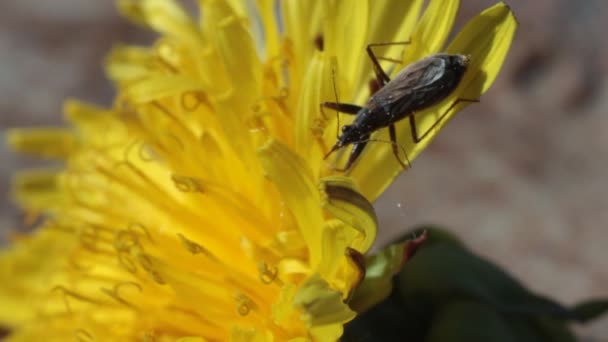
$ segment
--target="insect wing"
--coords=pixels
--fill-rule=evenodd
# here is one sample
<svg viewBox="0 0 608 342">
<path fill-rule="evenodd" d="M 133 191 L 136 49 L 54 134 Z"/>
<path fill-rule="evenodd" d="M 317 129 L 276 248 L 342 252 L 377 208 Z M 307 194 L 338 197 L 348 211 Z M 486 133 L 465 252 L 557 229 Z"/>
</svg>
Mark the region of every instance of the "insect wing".
<svg viewBox="0 0 608 342">
<path fill-rule="evenodd" d="M 408 66 L 398 73 L 395 78 L 388 83 L 374 95 L 374 101 L 388 112 L 393 114 L 397 120 L 416 111 L 429 107 L 445 98 L 450 93 L 452 89 L 447 89 L 442 83 L 446 68 L 446 63 L 443 58 L 435 56 L 430 56 Z"/>
</svg>

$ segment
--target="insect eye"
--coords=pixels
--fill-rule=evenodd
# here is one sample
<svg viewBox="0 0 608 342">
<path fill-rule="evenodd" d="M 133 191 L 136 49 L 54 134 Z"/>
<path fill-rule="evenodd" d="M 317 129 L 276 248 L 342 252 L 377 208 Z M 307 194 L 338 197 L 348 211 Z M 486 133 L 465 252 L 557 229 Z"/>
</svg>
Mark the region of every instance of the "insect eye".
<svg viewBox="0 0 608 342">
<path fill-rule="evenodd" d="M 341 132 L 346 132 L 350 127 L 350 125 L 344 125 L 341 130 L 343 131 Z"/>
</svg>

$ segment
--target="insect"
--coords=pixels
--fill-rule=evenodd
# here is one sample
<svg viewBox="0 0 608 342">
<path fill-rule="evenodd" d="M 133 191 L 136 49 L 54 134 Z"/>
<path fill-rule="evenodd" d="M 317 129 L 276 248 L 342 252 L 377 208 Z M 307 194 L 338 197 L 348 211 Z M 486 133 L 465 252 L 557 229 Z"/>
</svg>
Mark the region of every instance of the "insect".
<svg viewBox="0 0 608 342">
<path fill-rule="evenodd" d="M 346 114 L 357 115 L 351 125 L 344 125 L 336 143 L 326 155 L 325 159 L 335 151 L 349 145 L 353 146 L 344 168 L 338 170 L 347 171 L 358 158 L 369 141 L 372 133 L 384 127 L 388 127 L 393 153 L 403 168 L 408 168 L 400 158 L 396 134 L 395 123 L 407 117 L 409 118 L 412 138 L 415 144 L 421 142 L 449 112 L 458 102 L 478 102 L 478 99 L 456 99 L 452 104 L 427 131 L 420 136 L 416 126 L 415 113 L 438 103 L 447 97 L 456 89 L 467 69 L 469 62 L 469 57 L 465 55 L 440 53 L 430 55 L 404 68 L 391 80 L 380 65 L 371 47 L 387 45 L 406 44 L 410 42 L 385 43 L 369 44 L 366 49 L 372 63 L 377 82 L 380 86 L 379 90 L 371 95 L 363 107 L 352 104 L 336 102 L 321 102 L 321 108 L 329 108 Z"/>
</svg>

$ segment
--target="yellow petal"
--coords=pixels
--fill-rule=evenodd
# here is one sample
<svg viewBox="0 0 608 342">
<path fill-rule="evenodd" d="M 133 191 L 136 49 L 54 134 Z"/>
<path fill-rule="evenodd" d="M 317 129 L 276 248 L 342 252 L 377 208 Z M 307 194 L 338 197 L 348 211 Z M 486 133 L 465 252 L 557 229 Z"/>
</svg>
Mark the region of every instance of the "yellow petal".
<svg viewBox="0 0 608 342">
<path fill-rule="evenodd" d="M 271 140 L 267 144 L 260 148 L 258 153 L 260 162 L 264 171 L 280 193 L 283 199 L 295 218 L 298 228 L 309 248 L 311 266 L 316 268 L 321 256 L 321 229 L 324 223 L 319 208 L 320 196 L 311 171 L 304 161 L 285 146 L 275 140 Z"/>
<path fill-rule="evenodd" d="M 122 14 L 136 23 L 148 26 L 159 32 L 169 34 L 180 37 L 194 37 L 198 36 L 196 26 L 190 17 L 176 1 L 172 0 L 118 0 L 118 8 Z"/>
<path fill-rule="evenodd" d="M 351 244 L 355 234 L 351 233 L 348 227 L 338 221 L 328 221 L 323 229 L 322 242 L 322 259 L 317 271 L 324 279 L 334 279 L 341 265 L 343 265 L 346 248 Z"/>
<path fill-rule="evenodd" d="M 383 69 L 389 74 L 394 76 L 405 66 L 418 60 L 428 55 L 442 50 L 450 32 L 460 5 L 460 0 L 432 0 L 428 5 L 422 17 L 418 21 L 418 14 L 422 5 L 422 1 L 414 2 L 412 0 L 410 11 L 396 39 L 377 41 L 371 42 L 402 42 L 409 41 L 409 44 L 384 47 L 379 47 L 373 50 L 377 56 L 383 56 L 402 60 L 402 65 L 398 65 L 388 62 L 381 62 Z M 390 154 L 390 146 L 381 143 L 378 149 L 383 151 L 374 153 Z M 358 97 L 359 101 L 364 101 L 365 97 L 369 96 L 367 91 L 364 87 L 359 95 L 364 97 Z M 402 56 L 397 55 L 397 51 L 403 51 Z M 411 4 L 408 1 L 403 1 L 402 7 L 404 4 Z M 366 86 L 365 79 L 360 82 Z M 403 128 L 398 125 L 398 132 Z M 371 69 L 371 61 L 369 63 Z"/>
<path fill-rule="evenodd" d="M 437 121 L 439 116 L 447 111 L 454 103 L 457 98 L 477 99 L 487 90 L 495 78 L 510 46 L 517 24 L 515 19 L 509 8 L 502 3 L 489 8 L 469 22 L 448 49 L 449 52 L 470 53 L 472 59 L 471 66 L 463 78 L 459 86 L 450 96 L 440 103 L 424 111 L 415 114 L 417 128 L 420 135 L 426 133 Z M 366 162 L 357 164 L 352 173 L 353 178 L 360 179 L 359 185 L 363 194 L 373 202 L 392 182 L 395 177 L 403 170 L 392 153 L 389 144 L 376 143 L 383 146 L 373 146 L 361 156 L 366 158 Z M 466 103 L 461 103 L 450 110 L 428 135 L 424 140 L 417 144 L 413 143 L 408 120 L 403 120 L 397 124 L 397 140 L 401 148 L 407 152 L 407 157 L 411 162 L 431 142 L 439 131 L 451 118 L 454 114 L 466 106 Z M 388 140 L 386 132 L 379 133 L 377 139 Z M 456 51 L 455 47 L 465 49 Z M 401 160 L 405 159 L 402 153 Z"/>
<path fill-rule="evenodd" d="M 410 40 L 413 31 L 419 19 L 421 9 L 424 2 L 423 0 L 367 0 L 370 2 L 368 20 L 369 25 L 367 38 L 364 44 L 405 41 Z M 359 90 L 357 98 L 361 104 L 368 95 L 369 97 L 368 81 L 375 78 L 372 72 L 372 64 L 367 54 L 363 49 L 360 54 L 360 63 L 357 76 L 353 78 L 355 85 L 359 85 Z M 399 59 L 398 51 L 402 50 L 404 46 L 394 46 L 375 50 L 379 55 L 387 57 L 395 56 Z M 383 67 L 391 65 L 386 63 L 382 63 Z M 387 23 L 394 23 L 394 25 Z"/>
<path fill-rule="evenodd" d="M 149 77 L 140 81 L 133 82 L 127 87 L 123 96 L 131 101 L 135 104 L 147 103 L 156 100 L 163 99 L 170 96 L 179 95 L 185 92 L 205 92 L 204 84 L 194 79 L 178 75 L 159 75 L 155 77 Z"/>
<path fill-rule="evenodd" d="M 341 293 L 330 288 L 325 280 L 324 280 L 317 273 L 308 279 L 302 285 L 294 297 L 294 304 L 302 309 L 304 313 L 303 317 L 311 327 L 324 326 L 335 324 L 342 324 L 348 322 L 356 316 L 356 313 L 349 308 L 343 301 Z"/>
<path fill-rule="evenodd" d="M 406 48 L 404 56 L 404 63 L 407 64 L 414 62 L 432 53 L 442 51 L 449 34 L 451 32 L 454 21 L 460 5 L 460 0 L 431 0 L 424 14 L 411 37 L 411 42 Z M 401 68 L 397 68 L 396 73 Z"/>
<path fill-rule="evenodd" d="M 214 48 L 200 51 L 207 58 L 202 66 L 206 79 L 210 80 L 217 79 L 219 83 L 210 85 L 212 89 L 217 89 L 211 96 L 212 103 L 218 113 L 217 119 L 221 124 L 228 142 L 239 155 L 244 165 L 255 174 L 259 174 L 258 165 L 255 156 L 255 149 L 259 146 L 253 140 L 248 121 L 253 111 L 254 104 L 261 99 L 261 90 L 259 86 L 261 82 L 262 67 L 250 33 L 247 27 L 248 21 L 239 15 L 237 11 L 229 4 L 222 1 L 201 1 L 203 16 L 203 29 L 206 33 L 206 37 Z"/>
<path fill-rule="evenodd" d="M 296 311 L 292 303 L 293 298 L 297 290 L 293 284 L 288 284 L 282 287 L 278 298 L 275 302 L 272 307 L 272 317 L 274 321 L 280 324 L 284 322 L 292 316 L 293 316 Z"/>
<path fill-rule="evenodd" d="M 296 111 L 295 126 L 295 148 L 298 154 L 310 163 L 311 169 L 317 171 L 321 171 L 322 156 L 328 150 L 327 141 L 335 140 L 334 121 L 335 113 L 327 110 L 321 111 L 319 106 L 321 102 L 328 101 L 333 101 L 332 70 L 332 61 L 327 54 L 316 52 L 313 56 L 304 78 L 301 93 Z M 331 138 L 327 139 L 328 131 Z"/>
<path fill-rule="evenodd" d="M 324 39 L 325 52 L 330 56 L 336 56 L 338 68 L 337 75 L 340 80 L 344 80 L 344 84 L 349 86 L 350 90 L 344 86 L 340 88 L 340 95 L 345 98 L 352 98 L 353 86 L 356 79 L 356 70 L 360 64 L 360 60 L 365 57 L 364 51 L 366 43 L 369 10 L 367 1 L 355 0 L 331 0 L 322 2 L 325 8 L 326 17 L 324 21 L 324 25 L 322 35 Z M 352 52 L 357 50 L 357 54 Z"/>
<path fill-rule="evenodd" d="M 351 246 L 357 246 L 362 239 L 360 234 L 349 226 L 336 219 L 336 220 L 327 220 L 323 230 L 322 243 L 322 259 L 320 265 L 316 270 L 322 278 L 327 281 L 330 287 L 342 293 L 344 299 L 348 298 L 352 292 L 358 285 L 363 276 L 364 271 L 353 258 L 363 255 Z"/>
<path fill-rule="evenodd" d="M 17 201 L 24 207 L 32 211 L 45 210 L 56 208 L 65 201 L 65 195 L 62 191 L 60 174 L 56 171 L 45 170 L 37 169 L 38 170 L 22 171 L 18 172 L 13 180 L 13 187 L 12 192 Z"/>
<path fill-rule="evenodd" d="M 64 115 L 68 121 L 82 129 L 93 126 L 96 127 L 108 121 L 108 115 L 103 115 L 110 112 L 94 105 L 76 100 L 65 100 L 63 108 Z"/>
<path fill-rule="evenodd" d="M 518 24 L 514 15 L 508 6 L 504 3 L 499 3 L 485 10 L 478 16 L 469 22 L 455 38 L 447 49 L 447 53 L 456 53 L 470 55 L 470 62 L 468 70 L 459 87 L 462 91 L 458 97 L 465 98 L 475 98 L 481 95 L 491 86 L 498 74 L 511 45 Z"/>
<path fill-rule="evenodd" d="M 471 58 L 470 65 L 458 87 L 451 95 L 439 104 L 416 115 L 416 125 L 420 133 L 429 131 L 430 127 L 437 122 L 438 118 L 452 106 L 457 99 L 464 99 L 477 100 L 488 89 L 495 79 L 502 65 L 511 44 L 517 25 L 515 18 L 509 8 L 503 2 L 487 9 L 467 23 L 448 48 L 446 52 L 453 53 L 468 54 Z M 408 132 L 401 143 L 405 140 L 406 146 L 410 160 L 415 158 L 434 138 L 444 125 L 459 111 L 471 103 L 461 102 L 450 110 L 422 142 L 413 145 L 409 132 L 409 125 L 405 127 Z"/>
<path fill-rule="evenodd" d="M 369 22 L 368 43 L 374 43 L 389 42 L 409 39 L 415 26 L 419 20 L 420 11 L 424 2 L 421 0 L 370 0 L 369 15 Z M 397 25 L 390 25 L 387 23 L 394 23 Z"/>
<path fill-rule="evenodd" d="M 277 20 L 276 16 L 277 14 L 274 0 L 257 0 L 258 8 L 264 31 L 265 54 L 266 58 L 270 59 L 278 55 L 279 49 L 279 33 Z"/>
<path fill-rule="evenodd" d="M 74 102 L 66 103 L 65 116 L 76 128 L 67 135 L 44 132 L 8 135 L 19 149 L 41 156 L 66 158 L 64 172 L 23 173 L 15 188 L 26 209 L 37 210 L 49 218 L 33 238 L 14 244 L 24 253 L 10 251 L 0 257 L 0 278 L 12 281 L 0 284 L 0 320 L 15 330 L 12 340 L 27 341 L 104 340 L 183 341 L 294 342 L 339 340 L 344 324 L 356 315 L 346 303 L 366 274 L 363 253 L 370 248 L 378 228 L 372 204 L 358 193 L 357 184 L 379 193 L 390 180 L 395 164 L 388 145 L 379 145 L 378 153 L 368 153 L 366 163 L 386 162 L 378 169 L 369 168 L 351 181 L 348 176 L 323 178 L 334 173 L 321 158 L 336 138 L 335 113 L 320 114 L 319 102 L 367 98 L 371 64 L 365 52 L 366 43 L 412 39 L 420 44 L 379 49 L 378 54 L 398 59 L 402 50 L 408 51 L 405 59 L 423 55 L 426 47 L 443 47 L 458 1 L 432 1 L 417 32 L 413 34 L 424 0 L 286 0 L 199 0 L 199 17 L 194 17 L 175 0 L 119 0 L 122 11 L 130 18 L 162 34 L 151 47 L 118 47 L 107 60 L 106 68 L 118 91 L 111 110 Z M 377 281 L 374 294 L 385 295 L 391 260 L 369 264 L 369 282 Z M 474 55 L 471 69 L 486 71 L 489 80 L 492 72 Z M 465 82 L 477 85 L 476 71 Z M 279 17 L 277 4 L 283 8 L 283 17 Z"/>
<path fill-rule="evenodd" d="M 76 147 L 76 138 L 72 129 L 60 128 L 32 128 L 30 129 L 11 129 L 7 131 L 7 142 L 14 150 L 18 152 L 35 156 L 41 158 L 57 158 L 64 159 L 72 153 Z"/>
<path fill-rule="evenodd" d="M 116 82 L 130 81 L 140 79 L 149 73 L 149 65 L 153 60 L 153 50 L 146 47 L 124 46 L 117 46 L 112 49 L 106 59 L 105 66 L 105 71 L 109 78 Z"/>
<path fill-rule="evenodd" d="M 250 32 L 247 27 L 248 22 L 238 15 L 229 5 L 222 1 L 209 1 L 203 3 L 204 22 L 214 23 L 214 27 L 209 27 L 214 34 L 209 37 L 216 48 L 222 61 L 230 76 L 233 90 L 239 101 L 243 102 L 251 106 L 260 96 L 260 90 L 258 87 L 261 77 L 261 64 L 252 38 Z"/>
<path fill-rule="evenodd" d="M 46 296 L 60 279 L 57 276 L 58 270 L 68 266 L 68 253 L 78 241 L 75 235 L 67 234 L 48 226 L 42 227 L 30 237 L 23 237 L 15 241 L 9 249 L 2 250 L 0 254 L 0 279 L 4 279 L 0 283 L 0 300 L 3 304 L 0 308 L 0 321 L 10 326 L 21 324 L 34 318 L 41 308 L 37 302 Z"/>
<path fill-rule="evenodd" d="M 321 32 L 320 10 L 322 3 L 318 1 L 281 1 L 280 3 L 285 24 L 285 30 L 288 44 L 292 54 L 295 59 L 293 69 L 294 73 L 290 73 L 290 80 L 293 75 L 293 83 L 298 85 L 304 72 L 307 70 L 309 62 L 315 49 L 315 36 Z M 297 94 L 297 86 L 291 90 Z"/>
<path fill-rule="evenodd" d="M 92 146 L 107 146 L 115 144 L 124 144 L 125 140 L 130 139 L 123 123 L 117 121 L 111 110 L 103 109 L 90 104 L 75 100 L 65 100 L 63 110 L 65 118 L 71 123 L 77 127 L 81 137 L 85 137 Z M 105 134 L 98 134 L 99 131 L 103 131 Z"/>
<path fill-rule="evenodd" d="M 359 313 L 364 312 L 376 304 L 387 298 L 390 294 L 392 290 L 392 286 L 393 276 L 399 272 L 403 265 L 407 242 L 388 246 L 372 256 L 366 258 L 365 262 L 366 270 L 365 276 L 361 284 L 356 288 L 352 299 L 349 303 L 350 307 Z"/>
<path fill-rule="evenodd" d="M 460 0 L 433 0 L 429 4 L 411 36 L 405 39 L 411 42 L 404 46 L 403 63 L 407 65 L 431 53 L 437 52 L 443 47 L 451 29 L 460 4 Z M 368 145 L 360 158 L 366 158 L 366 163 L 356 163 L 351 176 L 357 179 L 366 179 L 360 184 L 363 194 L 372 201 L 383 191 L 402 170 L 401 164 L 396 160 L 391 147 L 387 129 L 383 129 L 373 137 L 384 142 L 373 142 Z M 407 162 L 403 151 L 406 151 L 407 157 L 410 161 L 416 156 L 410 151 L 413 145 L 408 121 L 402 120 L 396 124 L 397 140 L 403 149 L 400 153 L 400 157 L 405 164 Z M 396 74 L 402 67 L 393 68 L 392 76 Z"/>
<path fill-rule="evenodd" d="M 343 177 L 330 177 L 321 180 L 324 191 L 327 195 L 326 201 L 323 202 L 323 208 L 332 214 L 332 216 L 342 221 L 349 226 L 353 228 L 360 234 L 360 238 L 350 246 L 362 253 L 366 253 L 375 240 L 377 232 L 377 218 L 373 207 L 370 202 L 357 191 L 356 187 L 349 178 Z"/>
</svg>

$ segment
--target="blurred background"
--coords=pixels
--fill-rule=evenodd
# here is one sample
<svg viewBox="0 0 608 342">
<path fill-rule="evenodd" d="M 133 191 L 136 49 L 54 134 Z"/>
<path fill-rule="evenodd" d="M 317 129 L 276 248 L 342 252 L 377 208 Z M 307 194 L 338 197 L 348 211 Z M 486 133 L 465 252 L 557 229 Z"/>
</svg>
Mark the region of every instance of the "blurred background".
<svg viewBox="0 0 608 342">
<path fill-rule="evenodd" d="M 376 204 L 381 225 L 380 244 L 385 243 L 416 224 L 435 223 L 451 229 L 468 242 L 472 249 L 504 267 L 531 288 L 568 304 L 593 296 L 608 296 L 608 157 L 608 84 L 604 75 L 608 74 L 608 46 L 603 35 L 608 31 L 608 2 L 599 0 L 574 1 L 570 0 L 509 0 L 521 24 L 505 65 L 495 84 L 479 104 L 469 107 L 450 123 L 431 146 Z M 103 74 L 101 64 L 105 54 L 114 43 L 147 41 L 151 37 L 118 16 L 111 1 L 52 0 L 43 2 L 32 0 L 3 0 L 0 4 L 0 128 L 60 124 L 62 103 L 65 98 L 73 97 L 106 105 L 110 104 L 113 92 Z M 16 169 L 37 165 L 33 161 L 13 154 L 7 150 L 2 131 L 0 149 L 0 240 L 6 239 L 9 231 L 22 225 L 23 217 L 9 199 L 9 177 Z M 608 341 L 608 317 L 578 330 L 585 341 Z M 456 30 L 467 20 L 496 1 L 490 0 L 464 0 Z"/>
</svg>

